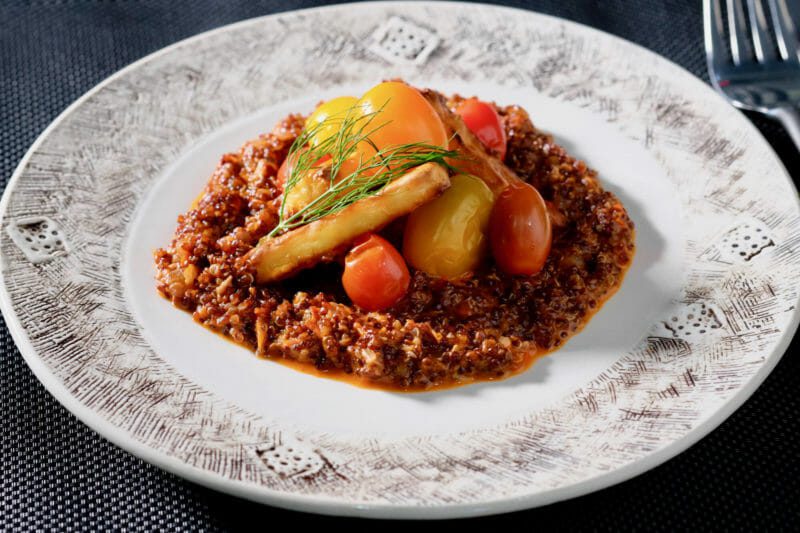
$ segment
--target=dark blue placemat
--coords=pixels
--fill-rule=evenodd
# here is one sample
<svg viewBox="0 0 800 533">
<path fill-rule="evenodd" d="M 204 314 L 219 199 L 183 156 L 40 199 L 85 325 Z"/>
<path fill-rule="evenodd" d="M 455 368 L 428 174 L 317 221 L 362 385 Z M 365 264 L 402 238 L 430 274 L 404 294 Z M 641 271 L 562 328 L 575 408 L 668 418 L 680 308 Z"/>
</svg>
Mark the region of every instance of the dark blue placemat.
<svg viewBox="0 0 800 533">
<path fill-rule="evenodd" d="M 105 441 L 73 417 L 45 391 L 27 367 L 0 320 L 0 442 L 3 468 L 0 483 L 0 529 L 149 529 L 228 530 L 255 524 L 270 528 L 274 519 L 326 521 L 333 520 L 278 510 L 229 497 L 183 481 L 133 457 Z M 766 382 L 746 404 L 717 430 L 685 453 L 653 471 L 615 487 L 584 497 L 540 509 L 483 520 L 512 521 L 531 529 L 553 524 L 563 529 L 642 530 L 729 529 L 800 529 L 800 476 L 798 415 L 799 364 L 789 351 Z M 315 2 L 165 0 L 111 3 L 79 1 L 0 2 L 0 184 L 5 185 L 18 161 L 37 136 L 66 106 L 105 77 L 136 59 L 185 37 L 238 20 L 285 10 L 322 4 Z M 665 56 L 706 80 L 702 42 L 701 8 L 699 0 L 542 0 L 501 3 L 556 15 L 594 26 L 645 46 Z M 781 128 L 754 116 L 755 123 L 778 152 L 796 180 L 800 177 L 800 157 Z"/>
</svg>

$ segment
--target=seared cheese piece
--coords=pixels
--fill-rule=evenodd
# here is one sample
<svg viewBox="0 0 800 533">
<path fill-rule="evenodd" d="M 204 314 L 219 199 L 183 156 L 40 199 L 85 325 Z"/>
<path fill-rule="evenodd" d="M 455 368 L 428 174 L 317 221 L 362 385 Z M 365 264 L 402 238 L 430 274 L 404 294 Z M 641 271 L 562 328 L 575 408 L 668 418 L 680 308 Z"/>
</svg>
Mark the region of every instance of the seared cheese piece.
<svg viewBox="0 0 800 533">
<path fill-rule="evenodd" d="M 451 138 L 449 149 L 458 151 L 462 157 L 447 162 L 465 173 L 474 175 L 482 179 L 496 196 L 508 186 L 520 180 L 518 176 L 500 160 L 488 153 L 481 142 L 469 129 L 460 116 L 448 108 L 444 96 L 432 90 L 425 90 L 421 92 L 440 117 Z"/>
<path fill-rule="evenodd" d="M 300 270 L 310 267 L 333 255 L 361 235 L 379 230 L 395 219 L 405 215 L 436 197 L 451 185 L 446 169 L 435 163 L 427 163 L 415 168 L 385 186 L 380 192 L 357 201 L 342 210 L 273 238 L 263 238 L 249 254 L 248 260 L 255 266 L 257 283 L 267 283 L 288 277 Z"/>
</svg>

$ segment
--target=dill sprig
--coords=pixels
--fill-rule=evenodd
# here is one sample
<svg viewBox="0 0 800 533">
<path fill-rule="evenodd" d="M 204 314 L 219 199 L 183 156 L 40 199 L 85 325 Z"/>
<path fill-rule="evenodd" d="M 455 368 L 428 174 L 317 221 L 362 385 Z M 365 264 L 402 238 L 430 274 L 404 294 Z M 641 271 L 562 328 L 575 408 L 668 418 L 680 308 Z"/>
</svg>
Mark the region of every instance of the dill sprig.
<svg viewBox="0 0 800 533">
<path fill-rule="evenodd" d="M 303 130 L 291 146 L 288 156 L 293 163 L 286 182 L 279 211 L 279 222 L 267 236 L 269 238 L 340 211 L 357 201 L 376 194 L 389 183 L 412 168 L 430 162 L 438 163 L 451 168 L 445 158 L 457 158 L 459 153 L 423 142 L 394 145 L 380 149 L 370 140 L 370 136 L 390 122 L 372 124 L 384 107 L 370 113 L 361 113 L 356 105 L 343 112 L 329 117 L 321 123 Z M 287 215 L 286 205 L 289 192 L 306 176 L 329 164 L 329 188 L 296 212 Z M 368 158 L 358 157 L 355 169 L 347 175 L 342 175 L 342 165 L 354 156 L 362 143 L 371 146 L 375 153 Z M 317 133 L 332 126 L 337 128 L 337 133 L 314 145 L 310 143 Z M 330 155 L 330 162 L 317 163 Z"/>
</svg>

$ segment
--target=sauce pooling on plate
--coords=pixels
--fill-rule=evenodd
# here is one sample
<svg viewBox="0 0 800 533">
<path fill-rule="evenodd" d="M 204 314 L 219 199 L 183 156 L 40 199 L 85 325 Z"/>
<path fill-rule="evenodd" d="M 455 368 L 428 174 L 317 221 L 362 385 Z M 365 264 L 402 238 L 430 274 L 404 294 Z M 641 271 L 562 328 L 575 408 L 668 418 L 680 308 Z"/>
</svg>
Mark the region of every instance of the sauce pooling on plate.
<svg viewBox="0 0 800 533">
<path fill-rule="evenodd" d="M 326 109 L 324 102 L 308 120 L 295 114 L 284 119 L 272 130 L 224 157 L 191 209 L 180 217 L 172 243 L 155 253 L 158 290 L 200 323 L 267 357 L 322 376 L 389 390 L 421 391 L 503 378 L 527 369 L 537 358 L 556 349 L 580 329 L 620 285 L 634 255 L 634 226 L 617 197 L 601 187 L 595 172 L 569 156 L 550 136 L 535 129 L 525 110 L 419 90 L 400 82 L 387 82 L 358 98 L 338 99 Z M 395 113 L 383 100 L 412 102 L 409 118 Z"/>
</svg>

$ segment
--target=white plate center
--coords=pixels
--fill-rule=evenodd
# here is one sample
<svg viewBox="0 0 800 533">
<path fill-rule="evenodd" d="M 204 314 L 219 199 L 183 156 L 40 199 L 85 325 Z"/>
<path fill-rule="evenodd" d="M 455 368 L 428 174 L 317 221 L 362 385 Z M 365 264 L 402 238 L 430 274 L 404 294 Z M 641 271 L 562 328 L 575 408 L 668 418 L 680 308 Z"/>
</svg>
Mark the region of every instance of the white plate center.
<svg viewBox="0 0 800 533">
<path fill-rule="evenodd" d="M 663 170 L 642 147 L 624 137 L 609 124 L 589 112 L 530 92 L 483 86 L 435 84 L 440 89 L 526 107 L 537 127 L 552 134 L 568 152 L 598 171 L 603 185 L 619 196 L 637 227 L 637 253 L 620 291 L 593 318 L 587 327 L 559 350 L 537 362 L 528 372 L 504 381 L 483 383 L 440 392 L 406 394 L 359 388 L 339 381 L 318 378 L 260 358 L 205 329 L 156 293 L 152 251 L 170 243 L 178 214 L 185 211 L 209 178 L 222 154 L 236 150 L 243 142 L 271 129 L 273 124 L 291 112 L 309 112 L 320 99 L 341 94 L 359 94 L 365 87 L 341 88 L 324 95 L 316 94 L 255 113 L 213 133 L 188 151 L 158 179 L 134 220 L 123 258 L 123 282 L 134 313 L 144 334 L 157 353 L 184 375 L 209 391 L 271 421 L 308 430 L 366 435 L 409 436 L 463 431 L 503 423 L 545 407 L 584 385 L 632 349 L 667 308 L 682 286 L 681 252 L 684 243 L 678 197 Z"/>
</svg>

